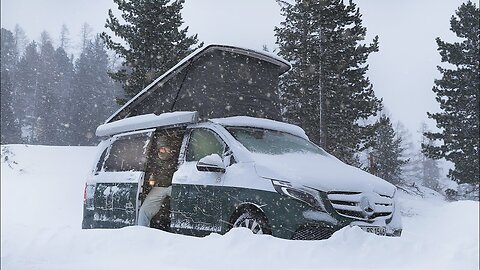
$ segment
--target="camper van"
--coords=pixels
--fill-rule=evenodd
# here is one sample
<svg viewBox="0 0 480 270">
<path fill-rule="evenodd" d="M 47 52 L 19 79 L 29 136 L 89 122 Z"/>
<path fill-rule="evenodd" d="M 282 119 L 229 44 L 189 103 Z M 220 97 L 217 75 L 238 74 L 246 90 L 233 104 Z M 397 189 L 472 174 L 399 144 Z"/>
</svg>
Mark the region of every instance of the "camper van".
<svg viewBox="0 0 480 270">
<path fill-rule="evenodd" d="M 199 236 L 215 233 L 224 233 L 235 227 L 245 227 L 258 234 L 268 234 L 287 239 L 325 239 L 342 227 L 357 225 L 366 231 L 381 235 L 400 236 L 402 229 L 399 211 L 395 201 L 396 188 L 386 181 L 343 163 L 310 141 L 302 128 L 282 122 L 278 88 L 279 77 L 291 68 L 288 62 L 274 55 L 234 46 L 211 44 L 196 50 L 146 87 L 97 128 L 96 134 L 101 140 L 93 167 L 85 186 L 83 228 L 117 228 L 134 225 L 145 225 L 171 232 Z M 153 215 L 149 223 L 144 214 L 152 196 L 158 189 L 169 190 L 169 196 L 157 198 L 159 211 L 150 210 L 149 215 Z M 169 159 L 163 159 L 160 145 L 168 144 Z M 162 168 L 168 168 L 168 173 L 162 172 Z"/>
<path fill-rule="evenodd" d="M 366 231 L 380 235 L 400 236 L 402 229 L 399 210 L 395 198 L 396 188 L 388 182 L 342 162 L 311 142 L 300 127 L 273 120 L 244 116 L 217 118 L 199 121 L 197 112 L 186 111 L 136 116 L 101 125 L 97 130 L 97 135 L 103 137 L 92 171 L 85 185 L 83 228 L 119 228 L 137 224 L 139 208 L 151 188 L 147 176 L 153 173 L 152 165 L 158 138 L 166 134 L 176 141 L 175 157 L 172 161 L 175 171 L 171 179 L 171 195 L 166 197 L 160 210 L 151 221 L 150 226 L 175 233 L 197 236 L 204 236 L 213 232 L 223 234 L 235 227 L 245 227 L 258 234 L 270 234 L 280 238 L 312 240 L 328 238 L 336 231 L 346 226 L 358 226 Z"/>
</svg>

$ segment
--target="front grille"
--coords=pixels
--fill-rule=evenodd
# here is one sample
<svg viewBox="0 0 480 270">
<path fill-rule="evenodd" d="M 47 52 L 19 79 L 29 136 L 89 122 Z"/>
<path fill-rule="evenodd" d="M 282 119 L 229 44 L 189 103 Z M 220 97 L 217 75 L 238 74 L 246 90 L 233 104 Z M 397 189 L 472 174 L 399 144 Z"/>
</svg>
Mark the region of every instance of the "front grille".
<svg viewBox="0 0 480 270">
<path fill-rule="evenodd" d="M 331 228 L 327 227 L 309 226 L 303 226 L 296 231 L 292 237 L 292 240 L 322 240 L 330 238 L 332 236 L 331 235 L 336 231 Z"/>
<path fill-rule="evenodd" d="M 339 215 L 359 220 L 368 221 L 372 221 L 378 219 L 387 219 L 391 217 L 394 207 L 392 198 L 388 196 L 372 192 L 368 193 L 356 192 L 348 192 L 337 191 L 333 192 L 329 192 L 327 196 L 331 204 Z"/>
</svg>

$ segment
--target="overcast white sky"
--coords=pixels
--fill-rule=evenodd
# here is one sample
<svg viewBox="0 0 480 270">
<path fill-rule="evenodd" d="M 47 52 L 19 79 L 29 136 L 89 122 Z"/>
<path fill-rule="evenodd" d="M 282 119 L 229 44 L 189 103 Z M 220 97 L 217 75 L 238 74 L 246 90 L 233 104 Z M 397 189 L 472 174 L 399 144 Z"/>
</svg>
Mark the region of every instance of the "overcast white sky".
<svg viewBox="0 0 480 270">
<path fill-rule="evenodd" d="M 394 120 L 399 120 L 413 133 L 415 141 L 420 138 L 415 133 L 423 120 L 432 125 L 433 121 L 427 121 L 426 112 L 439 110 L 432 91 L 433 79 L 440 77 L 435 67 L 441 62 L 434 39 L 439 36 L 450 41 L 455 37 L 449 30 L 449 20 L 463 0 L 354 0 L 360 8 L 370 41 L 377 34 L 380 39 L 380 51 L 369 58 L 370 69 L 369 76 L 373 84 L 376 94 L 384 99 L 384 103 Z M 260 50 L 265 43 L 270 49 L 276 49 L 273 27 L 282 21 L 279 7 L 274 0 L 186 0 L 183 11 L 183 17 L 191 33 L 198 33 L 199 40 L 209 43 L 225 43 Z M 116 7 L 112 0 L 1 0 L 1 26 L 12 31 L 16 23 L 24 29 L 29 38 L 38 40 L 41 32 L 46 29 L 57 41 L 62 24 L 67 24 L 73 39 L 79 36 L 81 26 L 85 21 L 97 32 L 103 31 L 108 9 Z"/>
</svg>

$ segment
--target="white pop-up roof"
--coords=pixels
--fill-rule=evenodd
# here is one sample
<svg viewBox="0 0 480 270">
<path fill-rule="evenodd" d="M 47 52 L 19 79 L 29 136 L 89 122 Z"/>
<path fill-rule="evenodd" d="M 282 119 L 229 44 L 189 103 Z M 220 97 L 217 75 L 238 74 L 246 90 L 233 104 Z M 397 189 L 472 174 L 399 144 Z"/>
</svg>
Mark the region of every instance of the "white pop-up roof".
<svg viewBox="0 0 480 270">
<path fill-rule="evenodd" d="M 163 127 L 194 123 L 198 121 L 198 115 L 196 111 L 192 112 L 184 111 L 174 112 L 164 113 L 159 115 L 151 114 L 142 115 L 128 118 L 104 124 L 99 126 L 96 131 L 96 136 L 109 136 L 120 133 L 125 132 L 157 127 Z"/>
</svg>

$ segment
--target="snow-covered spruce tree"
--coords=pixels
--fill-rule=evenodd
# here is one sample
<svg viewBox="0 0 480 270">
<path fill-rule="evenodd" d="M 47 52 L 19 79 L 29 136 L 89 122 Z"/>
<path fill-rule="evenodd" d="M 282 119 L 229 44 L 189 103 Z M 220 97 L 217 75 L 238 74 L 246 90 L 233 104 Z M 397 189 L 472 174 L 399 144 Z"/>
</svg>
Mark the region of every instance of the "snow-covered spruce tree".
<svg viewBox="0 0 480 270">
<path fill-rule="evenodd" d="M 425 156 L 423 156 L 422 165 L 422 167 L 423 185 L 427 187 L 440 192 L 439 180 L 440 174 L 440 169 L 437 160 L 432 159 Z"/>
<path fill-rule="evenodd" d="M 402 167 L 409 161 L 402 158 L 403 154 L 402 139 L 396 135 L 389 117 L 385 116 L 381 116 L 375 125 L 375 135 L 374 137 L 371 155 L 375 166 L 375 174 L 395 185 L 402 183 Z"/>
<path fill-rule="evenodd" d="M 85 50 L 92 40 L 92 33 L 93 29 L 91 27 L 88 23 L 84 23 L 81 28 L 80 35 L 80 46 L 82 51 Z"/>
<path fill-rule="evenodd" d="M 440 192 L 441 188 L 439 180 L 440 176 L 440 170 L 439 161 L 428 157 L 422 152 L 421 148 L 414 151 L 412 155 L 410 155 L 408 165 L 404 169 L 405 175 L 405 179 L 416 182 L 417 184 L 422 185 Z M 419 142 L 420 146 L 423 145 L 434 145 L 434 141 L 425 137 L 424 134 L 429 132 L 427 125 L 423 122 L 418 132 L 421 134 L 421 139 Z"/>
<path fill-rule="evenodd" d="M 35 112 L 33 124 L 33 143 L 38 144 L 56 145 L 63 144 L 67 136 L 66 129 L 66 120 L 63 102 L 68 95 L 73 72 L 73 65 L 63 49 L 55 50 L 48 33 L 43 32 L 41 36 L 40 49 L 40 61 L 36 71 L 38 75 L 37 86 L 35 98 Z"/>
<path fill-rule="evenodd" d="M 1 144 L 16 143 L 21 143 L 21 133 L 20 126 L 14 114 L 13 102 L 14 89 L 12 83 L 12 76 L 14 72 L 17 61 L 17 55 L 13 33 L 3 28 L 1 30 L 1 60 L 0 64 L 1 68 L 0 88 L 1 94 L 0 98 L 1 104 L 1 117 L 0 121 L 1 131 Z"/>
<path fill-rule="evenodd" d="M 1 104 L 1 118 L 0 122 L 1 128 L 1 138 L 0 143 L 3 144 L 20 143 L 22 142 L 20 125 L 18 123 L 15 118 L 12 104 L 13 88 L 9 75 L 12 73 L 7 70 L 2 69 L 1 72 L 0 84 L 1 94 L 0 98 Z"/>
<path fill-rule="evenodd" d="M 25 51 L 18 64 L 16 72 L 15 95 L 14 106 L 17 117 L 20 121 L 20 124 L 26 132 L 26 138 L 23 140 L 27 143 L 33 143 L 33 127 L 35 122 L 36 114 L 35 108 L 36 98 L 38 94 L 38 83 L 39 77 L 40 57 L 37 48 L 37 42 L 33 41 L 27 45 Z"/>
<path fill-rule="evenodd" d="M 454 163 L 454 168 L 449 171 L 448 177 L 459 183 L 468 183 L 476 185 L 478 190 L 480 175 L 479 157 L 480 153 L 479 125 L 480 67 L 480 45 L 479 41 L 480 29 L 480 12 L 478 7 L 470 1 L 461 5 L 456 12 L 456 16 L 452 16 L 450 23 L 451 29 L 461 41 L 452 43 L 445 42 L 438 38 L 436 40 L 442 61 L 450 64 L 450 68 L 437 67 L 443 77 L 435 81 L 433 92 L 437 95 L 436 99 L 440 105 L 441 112 L 435 113 L 428 113 L 428 116 L 436 121 L 439 132 L 426 132 L 425 135 L 428 139 L 440 141 L 440 145 L 424 144 L 423 149 L 427 156 L 436 159 L 444 158 Z"/>
<path fill-rule="evenodd" d="M 66 51 L 70 45 L 70 41 L 69 32 L 70 34 L 68 27 L 67 28 L 66 24 L 63 24 L 61 28 L 61 29 L 59 37 L 59 48 L 61 48 Z"/>
<path fill-rule="evenodd" d="M 69 101 L 71 114 L 70 125 L 72 135 L 71 145 L 93 145 L 98 142 L 95 136 L 95 131 L 98 125 L 103 123 L 107 117 L 113 113 L 118 107 L 115 102 L 114 87 L 112 79 L 107 74 L 108 70 L 109 60 L 103 40 L 98 36 L 92 41 L 85 42 L 85 46 L 75 64 L 75 68 L 74 85 L 72 94 Z"/>
<path fill-rule="evenodd" d="M 54 123 L 58 117 L 58 108 L 56 107 L 59 103 L 58 98 L 55 94 L 54 87 L 55 80 L 57 76 L 56 67 L 55 50 L 51 41 L 50 37 L 47 32 L 42 32 L 40 44 L 40 62 L 37 68 L 38 76 L 37 93 L 35 97 L 35 116 L 33 128 L 33 142 L 36 144 L 41 144 L 52 145 L 57 140 L 55 132 L 57 127 Z"/>
<path fill-rule="evenodd" d="M 51 123 L 57 127 L 55 145 L 70 145 L 70 139 L 72 136 L 69 124 L 69 113 L 71 113 L 71 108 L 67 101 L 72 94 L 74 71 L 72 60 L 68 57 L 67 53 L 61 45 L 55 51 L 55 76 L 52 85 L 54 94 L 57 98 L 58 103 L 55 106 L 56 117 L 51 119 L 56 123 Z"/>
<path fill-rule="evenodd" d="M 183 21 L 180 12 L 183 6 L 184 0 L 114 0 L 122 14 L 123 24 L 109 9 L 109 16 L 105 26 L 124 42 L 117 42 L 105 32 L 101 34 L 108 48 L 113 50 L 124 58 L 121 70 L 110 74 L 112 78 L 122 83 L 125 93 L 124 98 L 117 98 L 118 104 L 123 104 L 139 92 L 157 77 L 165 72 L 188 54 L 192 46 L 197 43 L 197 35 L 187 36 L 188 27 L 182 28 Z"/>
<path fill-rule="evenodd" d="M 403 150 L 400 158 L 404 160 L 409 160 L 401 167 L 402 173 L 401 178 L 404 180 L 405 184 L 413 184 L 422 185 L 422 179 L 420 175 L 420 171 L 422 156 L 421 154 L 415 146 L 412 140 L 412 136 L 408 129 L 398 120 L 396 123 L 392 125 L 395 133 L 395 138 L 401 140 L 401 144 L 400 146 Z M 384 109 L 382 113 L 383 114 L 387 111 Z"/>
<path fill-rule="evenodd" d="M 2 70 L 13 71 L 17 63 L 17 50 L 16 48 L 14 36 L 12 32 L 4 28 L 1 28 L 1 66 Z"/>
<path fill-rule="evenodd" d="M 26 46 L 28 45 L 28 38 L 25 33 L 22 27 L 21 28 L 19 24 L 15 25 L 13 32 L 14 36 L 16 50 L 18 60 L 24 54 Z"/>
<path fill-rule="evenodd" d="M 440 175 L 440 168 L 437 160 L 427 157 L 424 152 L 420 152 L 419 154 L 421 158 L 420 168 L 421 168 L 420 174 L 423 185 L 430 188 L 435 190 L 440 191 L 439 181 Z M 422 123 L 420 131 L 422 136 L 421 142 L 422 148 L 425 144 L 425 146 L 429 146 L 434 147 L 435 145 L 435 141 L 424 136 L 429 131 L 426 124 Z"/>
<path fill-rule="evenodd" d="M 371 136 L 373 130 L 371 125 L 362 126 L 359 120 L 374 116 L 381 107 L 381 101 L 375 97 L 372 86 L 365 74 L 368 68 L 366 61 L 370 53 L 378 51 L 378 40 L 377 36 L 369 46 L 361 43 L 365 39 L 366 28 L 362 26 L 361 16 L 357 7 L 351 0 L 347 5 L 341 0 L 296 0 L 294 5 L 282 1 L 282 13 L 285 17 L 285 21 L 275 30 L 281 56 L 292 63 L 293 69 L 282 78 L 280 89 L 281 97 L 284 107 L 284 114 L 285 120 L 302 126 L 311 140 L 319 144 L 328 151 L 345 162 L 354 165 L 359 166 L 356 156 L 365 140 Z"/>
</svg>

